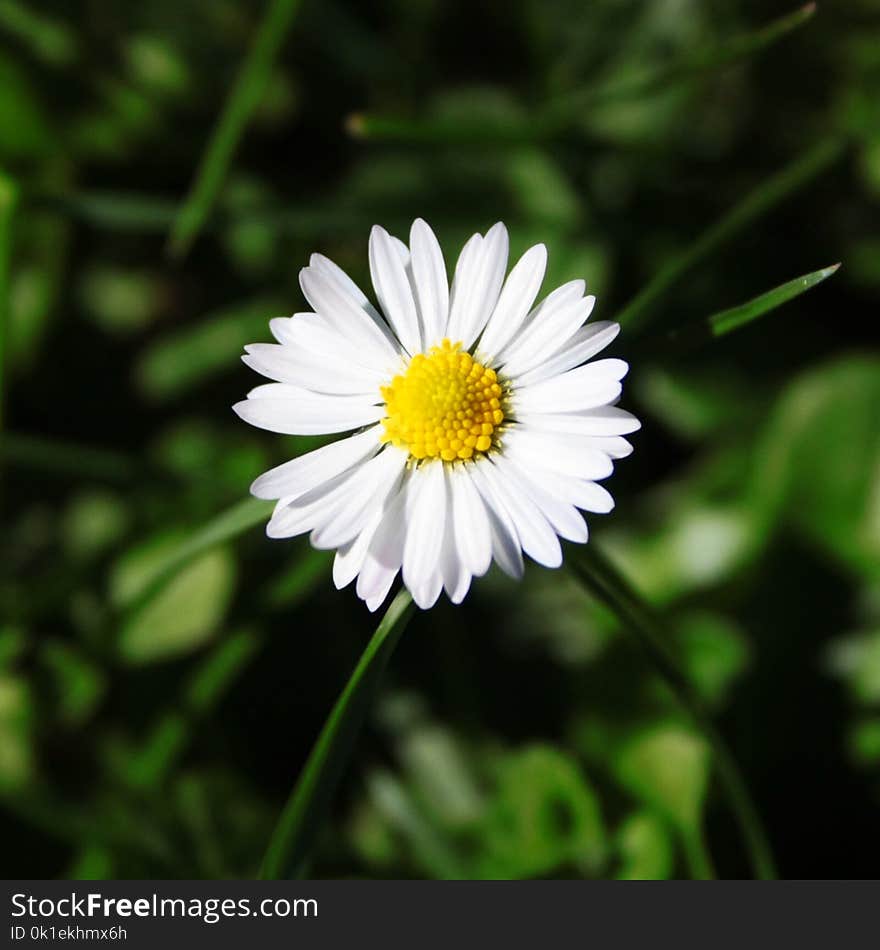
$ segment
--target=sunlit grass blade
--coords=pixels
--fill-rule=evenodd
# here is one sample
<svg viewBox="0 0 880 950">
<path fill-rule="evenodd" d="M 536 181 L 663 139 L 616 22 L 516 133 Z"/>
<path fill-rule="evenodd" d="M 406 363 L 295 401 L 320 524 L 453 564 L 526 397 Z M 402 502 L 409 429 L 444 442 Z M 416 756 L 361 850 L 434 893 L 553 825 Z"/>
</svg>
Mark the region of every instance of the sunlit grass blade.
<svg viewBox="0 0 880 950">
<path fill-rule="evenodd" d="M 20 191 L 15 181 L 0 170 L 0 427 L 2 427 L 6 381 L 6 344 L 9 318 L 13 220 Z"/>
<path fill-rule="evenodd" d="M 661 334 L 657 333 L 649 334 L 644 343 L 646 351 L 656 354 L 658 347 L 674 345 L 679 352 L 684 348 L 695 347 L 725 335 L 769 313 L 820 283 L 835 273 L 841 265 L 837 263 L 791 280 L 738 306 L 720 311 L 697 322 L 674 328 Z"/>
<path fill-rule="evenodd" d="M 284 808 L 269 843 L 260 872 L 261 879 L 277 879 L 295 876 L 301 869 L 347 762 L 352 745 L 368 711 L 371 700 L 385 666 L 414 609 L 412 597 L 404 588 L 392 602 L 363 653 L 345 688 L 330 713 Z"/>
<path fill-rule="evenodd" d="M 195 531 L 166 557 L 156 563 L 141 579 L 136 589 L 128 592 L 120 607 L 130 607 L 142 602 L 185 565 L 200 554 L 239 535 L 267 519 L 275 503 L 253 498 L 248 498 L 238 503 Z"/>
<path fill-rule="evenodd" d="M 193 242 L 206 219 L 221 187 L 233 154 L 250 117 L 263 95 L 274 64 L 301 0 L 269 0 L 270 4 L 241 68 L 202 158 L 186 201 L 175 222 L 169 240 L 169 251 L 175 257 L 182 257 Z"/>
<path fill-rule="evenodd" d="M 773 310 L 817 285 L 836 272 L 840 266 L 840 262 L 794 279 L 752 299 L 744 304 L 711 315 L 706 321 L 713 337 L 720 337 Z"/>
<path fill-rule="evenodd" d="M 741 830 L 755 876 L 760 879 L 773 879 L 776 875 L 771 851 L 758 814 L 738 767 L 726 743 L 706 710 L 696 690 L 669 651 L 670 636 L 663 621 L 641 597 L 612 563 L 599 552 L 595 543 L 569 549 L 569 564 L 588 590 L 617 616 L 624 628 L 628 629 L 665 683 L 711 745 L 716 772 Z"/>
<path fill-rule="evenodd" d="M 654 313 L 665 295 L 686 273 L 707 259 L 717 250 L 831 166 L 844 152 L 844 141 L 836 139 L 822 141 L 763 183 L 683 251 L 671 259 L 666 265 L 624 308 L 615 319 L 629 330 L 642 329 Z"/>
<path fill-rule="evenodd" d="M 758 54 L 810 20 L 816 11 L 816 3 L 810 3 L 758 29 L 687 56 L 671 65 L 648 70 L 627 80 L 609 80 L 567 93 L 540 106 L 525 118 L 508 117 L 505 121 L 469 121 L 464 117 L 459 119 L 407 118 L 400 116 L 360 113 L 352 114 L 346 121 L 346 129 L 353 138 L 414 144 L 499 144 L 532 141 L 562 132 L 582 117 L 585 109 L 601 102 L 630 99 L 657 93 L 679 82 L 728 67 Z"/>
</svg>

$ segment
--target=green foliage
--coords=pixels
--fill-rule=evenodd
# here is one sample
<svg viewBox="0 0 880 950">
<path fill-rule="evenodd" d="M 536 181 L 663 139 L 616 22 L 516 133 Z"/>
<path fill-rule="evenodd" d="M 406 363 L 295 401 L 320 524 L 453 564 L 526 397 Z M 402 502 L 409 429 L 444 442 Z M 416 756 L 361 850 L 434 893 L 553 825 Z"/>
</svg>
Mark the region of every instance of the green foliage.
<svg viewBox="0 0 880 950">
<path fill-rule="evenodd" d="M 123 662 L 136 665 L 154 662 L 189 652 L 202 645 L 217 634 L 232 595 L 235 576 L 235 562 L 225 548 L 217 548 L 196 558 L 178 571 L 128 619 L 120 631 L 118 649 Z"/>
<path fill-rule="evenodd" d="M 880 384 L 873 327 L 880 288 L 880 56 L 880 37 L 866 1 L 846 12 L 794 4 L 774 21 L 743 2 L 524 0 L 508 4 L 250 2 L 97 4 L 86 18 L 67 3 L 0 2 L 0 349 L 4 424 L 0 446 L 0 834 L 7 875 L 146 878 L 256 875 L 294 779 L 303 779 L 274 857 L 274 872 L 354 877 L 615 877 L 626 879 L 747 874 L 715 760 L 628 636 L 631 613 L 656 615 L 665 649 L 724 732 L 789 875 L 870 876 L 880 757 L 877 631 L 880 627 Z M 598 297 L 595 319 L 622 319 L 613 354 L 631 362 L 623 403 L 644 421 L 610 484 L 617 510 L 588 519 L 592 539 L 632 583 L 641 602 L 597 603 L 569 572 L 528 567 L 520 586 L 495 571 L 475 582 L 465 605 L 420 615 L 393 658 L 373 718 L 359 702 L 336 713 L 343 739 L 366 717 L 366 727 L 331 798 L 344 755 L 330 743 L 316 768 L 308 753 L 377 621 L 330 578 L 332 554 L 262 535 L 272 504 L 245 497 L 256 474 L 322 443 L 318 438 L 282 438 L 243 426 L 228 408 L 260 381 L 238 362 L 242 344 L 269 339 L 268 319 L 306 309 L 296 278 L 312 251 L 328 254 L 368 291 L 367 231 L 378 222 L 402 238 L 417 214 L 437 228 L 450 270 L 465 238 L 501 218 L 510 226 L 512 258 L 539 241 L 550 250 L 544 290 L 580 277 Z M 462 41 L 464 12 L 481 42 Z"/>
</svg>

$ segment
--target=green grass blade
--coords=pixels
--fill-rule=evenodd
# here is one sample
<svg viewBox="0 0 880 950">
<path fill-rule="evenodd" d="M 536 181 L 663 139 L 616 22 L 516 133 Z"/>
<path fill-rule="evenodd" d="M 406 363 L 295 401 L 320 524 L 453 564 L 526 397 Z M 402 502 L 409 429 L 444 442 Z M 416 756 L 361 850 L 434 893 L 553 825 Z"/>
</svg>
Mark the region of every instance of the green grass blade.
<svg viewBox="0 0 880 950">
<path fill-rule="evenodd" d="M 13 221 L 19 194 L 18 187 L 14 180 L 0 171 L 0 427 L 2 427 L 5 387 L 6 389 L 6 343 L 9 318 Z"/>
<path fill-rule="evenodd" d="M 643 329 L 666 294 L 683 276 L 721 247 L 769 212 L 832 165 L 844 153 L 844 141 L 836 139 L 822 141 L 763 183 L 683 251 L 673 258 L 624 308 L 615 319 L 628 330 Z"/>
<path fill-rule="evenodd" d="M 531 115 L 522 119 L 511 117 L 505 122 L 468 121 L 464 119 L 410 119 L 402 117 L 360 113 L 351 115 L 346 121 L 346 130 L 356 139 L 414 144 L 508 144 L 536 140 L 563 131 L 582 117 L 584 110 L 600 102 L 631 99 L 661 91 L 679 82 L 728 67 L 758 54 L 810 20 L 816 11 L 816 3 L 810 3 L 756 30 L 688 56 L 671 65 L 649 70 L 624 81 L 611 80 L 567 93 L 548 102 Z"/>
<path fill-rule="evenodd" d="M 392 602 L 363 653 L 345 688 L 332 709 L 286 804 L 271 838 L 260 871 L 260 879 L 278 879 L 295 875 L 301 868 L 328 807 L 387 661 L 410 617 L 414 607 L 411 596 L 404 588 Z"/>
<path fill-rule="evenodd" d="M 713 337 L 720 337 L 773 310 L 817 285 L 836 272 L 840 266 L 840 262 L 830 266 L 796 278 L 750 300 L 743 304 L 711 315 L 707 320 L 709 331 Z"/>
<path fill-rule="evenodd" d="M 608 81 L 566 95 L 551 103 L 545 112 L 546 119 L 554 126 L 563 125 L 581 116 L 583 110 L 600 102 L 631 99 L 663 90 L 677 83 L 728 67 L 758 54 L 810 20 L 816 12 L 816 3 L 810 3 L 789 14 L 779 18 L 759 29 L 690 55 L 671 65 L 646 71 L 625 81 Z"/>
<path fill-rule="evenodd" d="M 187 198 L 173 226 L 169 240 L 169 252 L 176 258 L 182 257 L 192 244 L 206 219 L 221 187 L 234 152 L 250 117 L 264 92 L 278 54 L 300 4 L 300 0 L 270 0 L 270 5 L 263 19 L 203 155 Z"/>
<path fill-rule="evenodd" d="M 589 591 L 618 617 L 623 627 L 629 630 L 644 653 L 711 746 L 716 771 L 741 830 L 756 878 L 773 879 L 776 875 L 772 855 L 758 814 L 735 760 L 692 684 L 669 651 L 670 635 L 663 621 L 641 597 L 612 563 L 599 551 L 594 542 L 577 548 L 569 547 L 568 564 Z"/>
<path fill-rule="evenodd" d="M 0 443 L 0 460 L 6 463 L 45 472 L 55 473 L 64 477 L 78 477 L 103 481 L 126 483 L 145 473 L 145 465 L 137 460 L 111 450 L 47 438 L 8 432 Z"/>
<path fill-rule="evenodd" d="M 238 503 L 193 532 L 188 539 L 166 557 L 152 567 L 151 571 L 141 581 L 136 590 L 130 591 L 121 606 L 128 608 L 143 602 L 186 564 L 197 556 L 218 545 L 234 538 L 267 519 L 275 503 L 249 497 Z"/>
<path fill-rule="evenodd" d="M 838 263 L 801 276 L 785 283 L 740 305 L 713 314 L 699 321 L 661 333 L 649 334 L 644 341 L 639 341 L 645 351 L 656 354 L 674 346 L 677 352 L 699 346 L 733 331 L 758 318 L 767 314 L 820 283 L 835 273 L 842 266 Z"/>
</svg>

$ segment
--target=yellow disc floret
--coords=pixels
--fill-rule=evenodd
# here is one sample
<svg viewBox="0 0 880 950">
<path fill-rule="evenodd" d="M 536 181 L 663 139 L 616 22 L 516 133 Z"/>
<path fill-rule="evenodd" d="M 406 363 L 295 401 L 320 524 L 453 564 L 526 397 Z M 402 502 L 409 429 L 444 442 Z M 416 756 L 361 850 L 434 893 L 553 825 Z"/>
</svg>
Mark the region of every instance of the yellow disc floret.
<svg viewBox="0 0 880 950">
<path fill-rule="evenodd" d="M 382 441 L 407 449 L 414 459 L 440 458 L 446 461 L 471 458 L 477 453 L 488 451 L 497 439 L 499 426 L 504 422 L 503 390 L 494 371 L 478 362 L 458 344 L 444 338 L 441 344 L 413 357 L 404 373 L 395 376 L 389 385 L 380 388 L 386 404 Z"/>
</svg>

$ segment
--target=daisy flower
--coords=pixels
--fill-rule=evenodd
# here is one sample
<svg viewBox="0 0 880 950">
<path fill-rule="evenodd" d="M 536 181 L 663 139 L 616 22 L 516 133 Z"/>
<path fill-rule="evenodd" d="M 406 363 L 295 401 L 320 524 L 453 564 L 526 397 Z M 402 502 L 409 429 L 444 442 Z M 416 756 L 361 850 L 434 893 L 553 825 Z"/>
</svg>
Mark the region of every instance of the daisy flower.
<svg viewBox="0 0 880 950">
<path fill-rule="evenodd" d="M 409 247 L 376 225 L 369 236 L 369 265 L 379 310 L 338 266 L 316 253 L 300 274 L 300 285 L 313 311 L 269 321 L 276 342 L 247 345 L 244 363 L 273 382 L 256 387 L 233 409 L 248 423 L 281 434 L 342 434 L 346 436 L 262 474 L 250 489 L 258 498 L 278 500 L 266 532 L 273 539 L 308 533 L 315 548 L 336 549 L 332 578 L 339 589 L 355 580 L 357 593 L 373 611 L 385 600 L 399 572 L 419 607 L 432 607 L 442 590 L 457 604 L 493 561 L 515 579 L 523 574 L 523 552 L 547 568 L 563 562 L 559 538 L 586 543 L 589 531 L 580 511 L 606 513 L 614 502 L 600 482 L 612 473 L 613 462 L 633 449 L 623 436 L 640 427 L 635 417 L 616 406 L 628 364 L 614 357 L 588 362 L 617 336 L 617 323 L 587 322 L 596 301 L 580 279 L 564 284 L 534 306 L 544 276 L 548 253 L 541 243 L 527 250 L 507 275 L 509 234 L 501 223 L 467 241 L 459 256 L 450 289 L 442 250 L 431 228 L 420 218 L 412 224 Z"/>
</svg>

